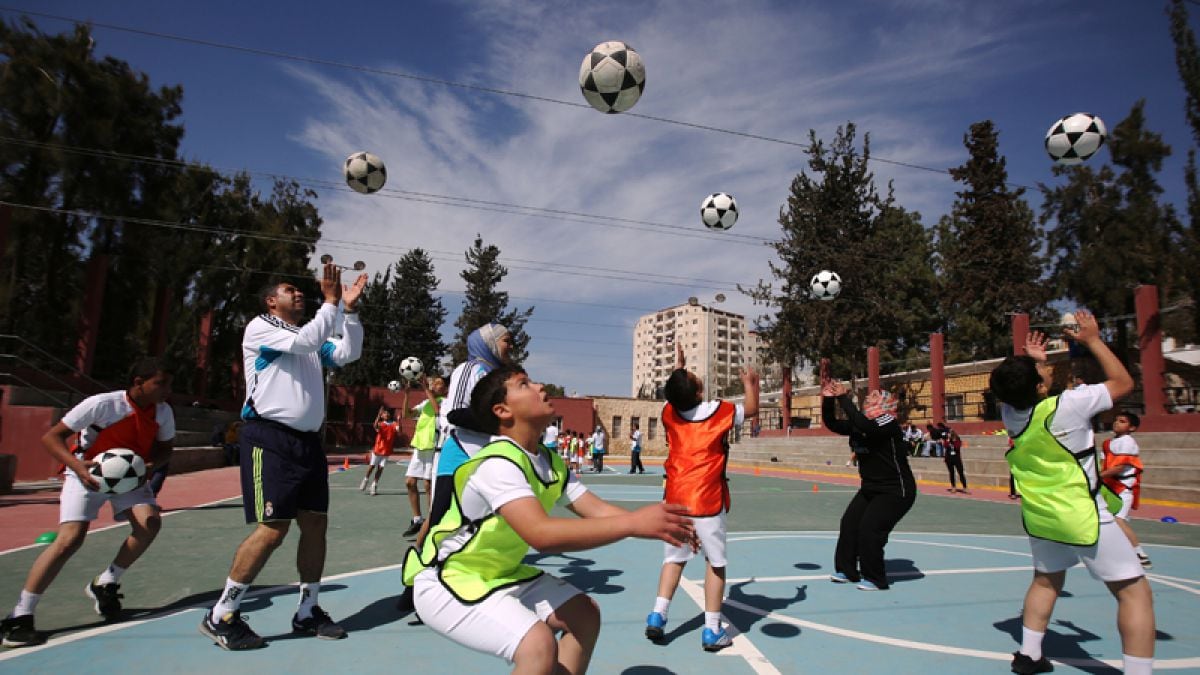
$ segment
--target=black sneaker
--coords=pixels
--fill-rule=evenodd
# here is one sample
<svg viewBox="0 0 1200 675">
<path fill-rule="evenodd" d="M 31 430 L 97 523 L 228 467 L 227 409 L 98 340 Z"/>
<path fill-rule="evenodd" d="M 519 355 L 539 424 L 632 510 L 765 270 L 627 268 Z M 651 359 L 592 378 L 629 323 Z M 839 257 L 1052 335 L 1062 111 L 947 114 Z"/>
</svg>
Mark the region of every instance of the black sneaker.
<svg viewBox="0 0 1200 675">
<path fill-rule="evenodd" d="M 3 647 L 15 648 L 38 645 L 47 641 L 44 635 L 36 631 L 34 624 L 34 616 L 31 614 L 18 617 L 5 618 L 0 624 L 0 632 L 3 636 L 2 643 Z"/>
<path fill-rule="evenodd" d="M 116 583 L 104 584 L 98 584 L 94 578 L 85 588 L 85 594 L 94 601 L 94 608 L 96 612 L 110 622 L 120 619 L 122 611 L 122 606 L 120 600 L 123 596 L 119 591 L 120 585 Z"/>
<path fill-rule="evenodd" d="M 293 633 L 314 636 L 323 639 L 340 639 L 346 637 L 346 631 L 318 606 L 314 606 L 310 617 L 302 620 L 298 618 L 298 613 L 293 617 L 292 624 Z"/>
<path fill-rule="evenodd" d="M 419 518 L 411 521 L 410 525 L 404 532 L 402 536 L 407 537 L 415 536 L 420 530 L 423 524 L 423 520 Z"/>
<path fill-rule="evenodd" d="M 1020 675 L 1032 675 L 1038 673 L 1052 672 L 1054 668 L 1050 661 L 1044 656 L 1035 662 L 1031 657 L 1018 651 L 1013 653 L 1013 660 L 1011 664 L 1011 671 Z"/>
<path fill-rule="evenodd" d="M 240 611 L 236 611 L 215 622 L 211 618 L 211 609 L 203 617 L 198 631 L 211 639 L 220 647 L 229 651 L 237 651 L 261 648 L 266 644 L 263 638 L 254 632 L 241 616 Z"/>
<path fill-rule="evenodd" d="M 396 604 L 396 609 L 401 612 L 406 614 L 415 611 L 414 593 L 412 586 L 405 586 Z"/>
</svg>

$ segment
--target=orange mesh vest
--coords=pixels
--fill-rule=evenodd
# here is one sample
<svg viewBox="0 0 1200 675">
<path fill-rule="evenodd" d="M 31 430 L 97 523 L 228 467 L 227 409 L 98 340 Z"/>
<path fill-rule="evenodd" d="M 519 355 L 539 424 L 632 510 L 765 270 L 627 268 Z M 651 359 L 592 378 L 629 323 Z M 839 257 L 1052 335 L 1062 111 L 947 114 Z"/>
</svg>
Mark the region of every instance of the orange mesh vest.
<svg viewBox="0 0 1200 675">
<path fill-rule="evenodd" d="M 1126 490 L 1132 490 L 1133 496 L 1132 508 L 1137 509 L 1140 505 L 1140 478 L 1144 468 L 1139 456 L 1114 454 L 1110 450 L 1110 443 L 1112 439 L 1107 439 L 1102 443 L 1103 453 L 1103 471 L 1121 465 L 1127 465 L 1135 468 L 1135 482 L 1132 488 L 1127 486 L 1117 477 L 1104 478 L 1103 482 L 1110 490 L 1119 495 Z"/>
<path fill-rule="evenodd" d="M 725 472 L 728 455 L 727 434 L 732 429 L 736 413 L 735 405 L 721 400 L 716 410 L 708 418 L 692 421 L 686 420 L 668 403 L 664 408 L 662 418 L 667 437 L 668 455 L 664 465 L 666 475 L 665 502 L 687 506 L 688 514 L 694 517 L 711 517 L 729 509 L 730 497 Z"/>
<path fill-rule="evenodd" d="M 149 462 L 159 427 L 156 416 L 156 405 L 153 404 L 145 408 L 139 408 L 129 399 L 129 404 L 133 412 L 121 420 L 101 429 L 93 425 L 99 432 L 91 445 L 86 448 L 76 447 L 75 452 L 83 450 L 85 459 L 89 460 L 107 450 L 115 448 L 128 448 Z"/>
</svg>

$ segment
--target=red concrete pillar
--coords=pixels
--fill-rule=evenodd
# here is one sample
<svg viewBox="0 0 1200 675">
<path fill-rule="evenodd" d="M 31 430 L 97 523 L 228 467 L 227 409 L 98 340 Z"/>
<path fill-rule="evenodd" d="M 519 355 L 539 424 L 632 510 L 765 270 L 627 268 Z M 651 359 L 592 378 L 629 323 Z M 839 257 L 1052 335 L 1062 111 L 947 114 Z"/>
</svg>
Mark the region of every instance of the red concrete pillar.
<svg viewBox="0 0 1200 675">
<path fill-rule="evenodd" d="M 1166 413 L 1165 402 L 1164 381 L 1165 365 L 1162 350 L 1162 330 L 1157 285 L 1139 285 L 1135 290 L 1135 302 L 1139 355 L 1145 411 L 1146 416 L 1161 415 Z"/>
<path fill-rule="evenodd" d="M 1029 318 L 1028 314 L 1022 313 L 1013 313 L 1011 318 L 1013 355 L 1018 356 L 1026 354 L 1024 346 L 1029 332 Z"/>
<path fill-rule="evenodd" d="M 874 391 L 880 389 L 880 356 L 878 347 L 870 347 L 867 352 L 868 362 L 868 385 L 869 391 Z"/>
<path fill-rule="evenodd" d="M 932 333 L 930 343 L 930 359 L 932 422 L 937 424 L 945 421 L 945 383 L 944 360 L 944 337 L 942 333 Z"/>
<path fill-rule="evenodd" d="M 149 352 L 151 356 L 161 357 L 165 351 L 167 335 L 167 326 L 170 315 L 170 303 L 172 299 L 172 290 L 169 285 L 161 284 L 158 289 L 155 298 L 149 347 Z"/>
<path fill-rule="evenodd" d="M 792 384 L 792 372 L 790 367 L 782 367 L 782 382 L 781 405 L 782 422 L 785 433 L 790 430 L 791 414 Z"/>
<path fill-rule="evenodd" d="M 207 397 L 209 362 L 211 353 L 212 331 L 214 312 L 210 309 L 203 314 L 200 320 L 196 354 L 194 395 L 200 398 Z"/>
<path fill-rule="evenodd" d="M 96 344 L 98 337 L 103 305 L 106 280 L 109 267 L 110 256 L 104 253 L 93 252 L 86 269 L 85 295 L 80 314 L 75 364 L 76 371 L 84 375 L 90 375 L 93 364 Z"/>
</svg>

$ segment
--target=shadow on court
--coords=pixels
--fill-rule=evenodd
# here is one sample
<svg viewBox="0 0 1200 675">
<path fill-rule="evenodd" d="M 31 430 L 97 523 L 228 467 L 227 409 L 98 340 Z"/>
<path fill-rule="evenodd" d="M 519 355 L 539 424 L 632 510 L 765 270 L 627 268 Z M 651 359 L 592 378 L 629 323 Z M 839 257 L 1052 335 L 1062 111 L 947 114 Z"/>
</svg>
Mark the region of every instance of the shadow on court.
<svg viewBox="0 0 1200 675">
<path fill-rule="evenodd" d="M 596 564 L 595 560 L 564 554 L 534 554 L 526 557 L 524 561 L 526 564 L 543 567 L 558 566 L 555 575 L 586 593 L 605 595 L 620 593 L 625 590 L 625 586 L 609 583 L 613 578 L 623 575 L 625 571 L 617 569 L 591 569 Z"/>
<path fill-rule="evenodd" d="M 885 569 L 888 574 L 888 581 L 892 584 L 909 582 L 924 579 L 926 575 L 918 568 L 913 560 L 907 559 L 887 559 L 885 562 Z"/>
<path fill-rule="evenodd" d="M 783 612 L 792 606 L 805 601 L 807 597 L 808 585 L 796 586 L 794 595 L 786 598 L 746 593 L 746 586 L 753 581 L 748 581 L 729 585 L 727 598 L 766 612 Z M 731 606 L 725 606 L 722 613 L 743 633 L 749 633 L 755 624 L 766 618 L 757 614 L 743 611 Z M 802 632 L 798 627 L 785 623 L 773 622 L 763 626 L 761 630 L 763 634 L 776 638 L 796 637 Z"/>
<path fill-rule="evenodd" d="M 1096 674 L 1122 673 L 1120 669 L 1109 666 L 1094 658 L 1084 644 L 1101 640 L 1101 636 L 1082 628 L 1070 621 L 1052 620 L 1045 634 L 1042 651 L 1058 659 L 1074 659 L 1076 667 L 1084 672 Z M 1015 649 L 1019 648 L 1022 638 L 1022 621 L 1020 617 L 1015 617 L 992 624 L 1000 631 L 1008 633 L 1014 639 Z"/>
</svg>

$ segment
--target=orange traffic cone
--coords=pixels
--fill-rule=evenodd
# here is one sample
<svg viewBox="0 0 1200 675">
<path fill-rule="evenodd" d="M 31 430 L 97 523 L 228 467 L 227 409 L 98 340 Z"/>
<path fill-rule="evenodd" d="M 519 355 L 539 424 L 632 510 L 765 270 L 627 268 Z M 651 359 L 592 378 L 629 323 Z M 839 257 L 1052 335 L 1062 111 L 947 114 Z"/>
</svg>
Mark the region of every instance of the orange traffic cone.
<svg viewBox="0 0 1200 675">
<path fill-rule="evenodd" d="M 812 490 L 814 493 L 819 492 L 819 485 L 815 483 L 814 483 L 812 487 Z"/>
<path fill-rule="evenodd" d="M 350 466 L 350 461 L 348 457 L 347 456 L 344 460 L 343 466 L 343 470 L 349 470 Z"/>
<path fill-rule="evenodd" d="M 760 468 L 756 466 L 754 469 L 754 475 L 756 476 L 760 476 L 761 472 Z"/>
</svg>

